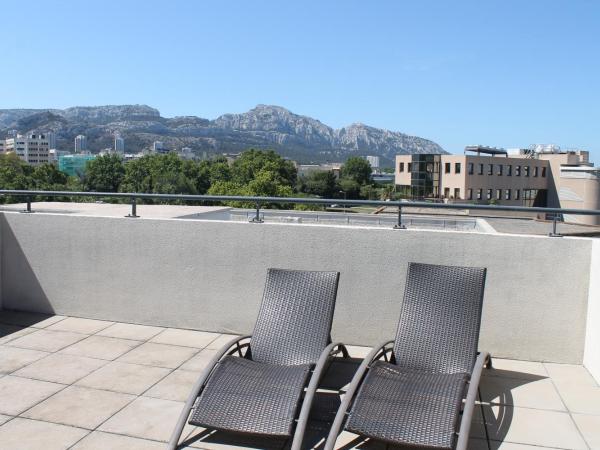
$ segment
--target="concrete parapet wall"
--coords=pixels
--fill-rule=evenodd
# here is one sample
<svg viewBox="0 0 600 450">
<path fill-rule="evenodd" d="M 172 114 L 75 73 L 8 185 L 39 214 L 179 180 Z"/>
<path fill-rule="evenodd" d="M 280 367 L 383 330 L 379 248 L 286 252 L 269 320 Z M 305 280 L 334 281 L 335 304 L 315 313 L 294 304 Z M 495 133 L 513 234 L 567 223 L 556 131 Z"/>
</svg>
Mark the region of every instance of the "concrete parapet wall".
<svg viewBox="0 0 600 450">
<path fill-rule="evenodd" d="M 353 344 L 372 345 L 393 336 L 400 309 L 407 265 L 411 261 L 429 263 L 488 267 L 480 347 L 499 357 L 572 363 L 583 362 L 592 239 L 560 238 L 434 231 L 400 230 L 317 225 L 261 224 L 191 220 L 136 219 L 70 216 L 66 215 L 3 213 L 0 217 L 2 255 L 1 266 L 2 300 L 5 308 L 45 312 L 118 321 L 243 334 L 252 330 L 261 298 L 266 269 L 270 267 L 341 271 L 333 338 Z"/>
</svg>

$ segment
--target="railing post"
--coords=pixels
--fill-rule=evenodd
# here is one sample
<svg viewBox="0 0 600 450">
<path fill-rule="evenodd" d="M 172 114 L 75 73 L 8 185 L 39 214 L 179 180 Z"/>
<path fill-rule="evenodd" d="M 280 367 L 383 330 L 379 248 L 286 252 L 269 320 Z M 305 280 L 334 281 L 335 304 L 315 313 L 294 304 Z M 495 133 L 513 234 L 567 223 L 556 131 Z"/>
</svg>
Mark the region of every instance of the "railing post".
<svg viewBox="0 0 600 450">
<path fill-rule="evenodd" d="M 557 231 L 557 219 L 558 215 L 556 212 L 553 216 L 552 232 L 549 233 L 548 236 L 553 237 L 564 237 L 559 233 Z"/>
<path fill-rule="evenodd" d="M 250 220 L 251 223 L 263 223 L 263 220 L 260 219 L 260 202 L 256 202 L 256 213 L 255 217 Z"/>
<path fill-rule="evenodd" d="M 402 207 L 400 206 L 398 206 L 398 214 L 397 221 L 396 225 L 394 225 L 393 229 L 406 229 L 406 226 L 402 224 Z"/>
<path fill-rule="evenodd" d="M 136 199 L 135 197 L 131 197 L 131 213 L 126 216 L 127 217 L 132 218 L 136 218 L 140 217 L 137 215 L 137 204 Z"/>
<path fill-rule="evenodd" d="M 31 196 L 27 196 L 26 199 L 26 209 L 20 212 L 25 213 L 33 213 L 31 205 L 32 201 Z"/>
</svg>

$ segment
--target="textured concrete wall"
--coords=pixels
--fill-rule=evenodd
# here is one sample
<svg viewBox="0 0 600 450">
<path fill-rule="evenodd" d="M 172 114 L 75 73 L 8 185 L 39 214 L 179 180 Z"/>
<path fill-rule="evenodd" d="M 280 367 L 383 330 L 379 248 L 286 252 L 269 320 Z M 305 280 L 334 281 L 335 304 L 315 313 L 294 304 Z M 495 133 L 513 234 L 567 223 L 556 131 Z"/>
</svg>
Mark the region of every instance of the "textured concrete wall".
<svg viewBox="0 0 600 450">
<path fill-rule="evenodd" d="M 408 261 L 488 267 L 488 278 L 484 307 L 481 346 L 497 356 L 525 359 L 581 363 L 583 358 L 591 247 L 590 239 L 530 237 L 453 232 L 375 229 L 285 224 L 255 224 L 231 222 L 82 217 L 63 215 L 6 213 L 1 216 L 3 302 L 6 308 L 29 310 L 129 322 L 238 333 L 251 331 L 258 310 L 266 269 L 270 267 L 341 271 L 341 277 L 333 334 L 335 339 L 357 344 L 373 344 L 393 336 L 402 298 L 406 268 Z"/>
<path fill-rule="evenodd" d="M 599 384 L 600 382 L 600 240 L 594 239 L 592 248 L 588 303 L 588 307 L 584 359 L 584 364 Z"/>
</svg>

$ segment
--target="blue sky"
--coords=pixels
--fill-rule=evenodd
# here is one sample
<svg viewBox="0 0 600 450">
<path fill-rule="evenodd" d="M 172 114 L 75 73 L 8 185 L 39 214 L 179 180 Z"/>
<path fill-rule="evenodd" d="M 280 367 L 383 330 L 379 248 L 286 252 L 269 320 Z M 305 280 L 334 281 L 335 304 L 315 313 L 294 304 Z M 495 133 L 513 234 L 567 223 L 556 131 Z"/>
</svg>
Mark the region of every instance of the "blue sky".
<svg viewBox="0 0 600 450">
<path fill-rule="evenodd" d="M 430 138 L 452 152 L 461 152 L 465 145 L 476 143 L 507 147 L 527 146 L 535 142 L 590 149 L 595 162 L 600 165 L 600 1 L 410 1 L 243 1 L 121 0 L 51 1 L 3 0 L 0 49 L 4 65 L 0 75 L 0 108 L 144 103 L 158 108 L 164 116 L 191 115 L 213 118 L 227 112 L 243 112 L 260 103 L 280 105 L 335 127 L 359 122 Z"/>
</svg>

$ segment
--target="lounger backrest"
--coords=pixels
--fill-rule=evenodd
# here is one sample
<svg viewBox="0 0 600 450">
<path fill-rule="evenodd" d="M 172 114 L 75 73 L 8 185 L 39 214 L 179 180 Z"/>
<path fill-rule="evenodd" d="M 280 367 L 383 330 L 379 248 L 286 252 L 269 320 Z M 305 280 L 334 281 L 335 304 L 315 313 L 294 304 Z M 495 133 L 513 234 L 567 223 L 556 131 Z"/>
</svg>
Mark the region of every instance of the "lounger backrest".
<svg viewBox="0 0 600 450">
<path fill-rule="evenodd" d="M 339 277 L 339 272 L 327 272 L 269 269 L 262 302 L 252 338 L 251 347 L 252 359 L 259 362 L 284 365 L 297 365 L 317 362 L 322 351 L 329 343 Z"/>
<path fill-rule="evenodd" d="M 476 358 L 481 320 L 481 314 L 486 272 L 485 268 L 447 266 L 409 263 L 404 298 L 394 348 L 396 364 L 406 368 L 436 372 L 450 373 L 471 372 Z"/>
</svg>

